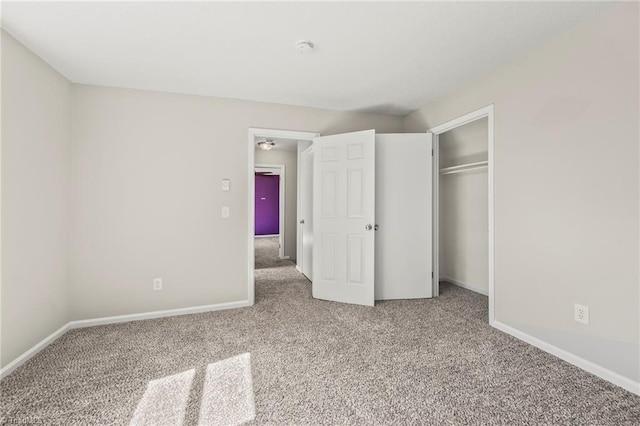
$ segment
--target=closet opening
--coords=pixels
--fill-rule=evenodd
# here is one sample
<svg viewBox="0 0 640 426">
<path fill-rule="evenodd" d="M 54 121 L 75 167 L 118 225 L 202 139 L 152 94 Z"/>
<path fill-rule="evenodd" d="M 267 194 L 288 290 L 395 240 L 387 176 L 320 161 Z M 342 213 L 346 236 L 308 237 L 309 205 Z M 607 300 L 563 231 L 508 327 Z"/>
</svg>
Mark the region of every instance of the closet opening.
<svg viewBox="0 0 640 426">
<path fill-rule="evenodd" d="M 436 297 L 453 285 L 488 296 L 489 300 L 489 323 L 494 322 L 494 266 L 493 185 L 493 104 L 429 130 L 434 134 L 433 169 L 434 194 L 433 205 L 433 265 L 434 272 L 433 293 Z"/>
</svg>

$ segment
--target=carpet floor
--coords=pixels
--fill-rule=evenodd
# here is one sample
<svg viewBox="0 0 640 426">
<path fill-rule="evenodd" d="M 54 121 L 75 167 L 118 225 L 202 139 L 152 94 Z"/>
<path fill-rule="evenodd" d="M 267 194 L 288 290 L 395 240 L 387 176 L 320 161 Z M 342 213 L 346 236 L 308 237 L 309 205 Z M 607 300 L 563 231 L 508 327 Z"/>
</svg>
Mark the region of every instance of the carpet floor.
<svg viewBox="0 0 640 426">
<path fill-rule="evenodd" d="M 487 325 L 487 297 L 443 283 L 438 299 L 379 302 L 373 309 L 312 299 L 310 283 L 287 261 L 278 260 L 274 240 L 256 240 L 256 305 L 246 308 L 77 329 L 68 332 L 0 382 L 3 424 L 104 425 L 148 424 L 153 425 L 241 424 L 308 425 L 640 425 L 640 398 Z"/>
</svg>

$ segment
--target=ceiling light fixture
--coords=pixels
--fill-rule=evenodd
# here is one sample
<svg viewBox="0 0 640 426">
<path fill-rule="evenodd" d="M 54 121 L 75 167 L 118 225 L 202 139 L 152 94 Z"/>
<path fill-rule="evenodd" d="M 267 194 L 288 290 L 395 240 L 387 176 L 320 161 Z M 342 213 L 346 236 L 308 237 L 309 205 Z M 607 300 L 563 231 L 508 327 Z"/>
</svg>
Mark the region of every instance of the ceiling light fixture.
<svg viewBox="0 0 640 426">
<path fill-rule="evenodd" d="M 303 41 L 298 41 L 295 45 L 296 50 L 300 53 L 302 54 L 306 54 L 311 52 L 314 48 L 314 44 L 310 41 L 302 40 Z"/>
<path fill-rule="evenodd" d="M 275 146 L 275 143 L 271 140 L 264 140 L 257 143 L 258 147 L 262 149 L 267 151 L 271 149 Z"/>
</svg>

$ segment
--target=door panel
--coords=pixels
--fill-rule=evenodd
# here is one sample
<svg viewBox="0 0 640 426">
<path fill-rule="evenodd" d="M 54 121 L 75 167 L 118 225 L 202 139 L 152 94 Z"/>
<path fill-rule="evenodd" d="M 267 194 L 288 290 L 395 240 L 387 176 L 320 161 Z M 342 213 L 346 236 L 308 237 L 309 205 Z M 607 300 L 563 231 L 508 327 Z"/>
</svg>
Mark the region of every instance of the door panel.
<svg viewBox="0 0 640 426">
<path fill-rule="evenodd" d="M 302 272 L 309 280 L 313 281 L 313 186 L 313 158 L 314 152 L 312 146 L 301 153 L 301 191 L 302 221 L 301 225 L 302 241 Z"/>
<path fill-rule="evenodd" d="M 279 235 L 280 214 L 279 209 L 280 176 L 276 175 L 269 175 L 255 174 L 255 235 Z"/>
<path fill-rule="evenodd" d="M 379 228 L 376 234 L 376 290 L 376 300 L 396 299 L 428 298 L 433 296 L 432 277 L 432 209 L 433 169 L 431 152 L 432 148 L 432 135 L 427 133 L 419 134 L 376 134 L 376 151 L 378 160 L 376 164 L 376 215 Z"/>
<path fill-rule="evenodd" d="M 316 273 L 313 282 L 313 296 L 320 299 L 374 306 L 374 272 L 375 238 L 373 227 L 375 220 L 375 130 L 364 131 L 316 138 L 314 140 L 314 224 L 314 246 L 313 269 Z"/>
</svg>

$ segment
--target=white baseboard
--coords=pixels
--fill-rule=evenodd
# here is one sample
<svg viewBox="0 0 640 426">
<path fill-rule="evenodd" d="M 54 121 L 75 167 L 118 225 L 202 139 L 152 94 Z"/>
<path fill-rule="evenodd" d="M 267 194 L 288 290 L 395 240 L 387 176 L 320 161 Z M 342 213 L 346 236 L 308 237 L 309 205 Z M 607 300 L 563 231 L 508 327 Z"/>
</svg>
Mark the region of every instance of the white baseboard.
<svg viewBox="0 0 640 426">
<path fill-rule="evenodd" d="M 67 323 L 28 350 L 8 364 L 0 370 L 0 379 L 8 375 L 47 346 L 64 334 L 70 329 L 69 324 L 71 323 Z"/>
<path fill-rule="evenodd" d="M 157 318 L 208 312 L 245 307 L 248 307 L 252 305 L 248 300 L 240 301 L 175 309 L 135 314 L 124 315 L 91 319 L 85 320 L 71 321 L 63 326 L 22 354 L 0 370 L 0 379 L 5 377 L 28 360 L 68 331 L 72 329 L 119 323 Z"/>
<path fill-rule="evenodd" d="M 271 238 L 277 237 L 281 236 L 278 234 L 270 234 L 268 235 L 254 235 L 255 238 Z"/>
<path fill-rule="evenodd" d="M 290 260 L 290 256 L 283 256 L 279 258 L 282 260 Z"/>
<path fill-rule="evenodd" d="M 300 266 L 298 265 L 296 265 L 295 268 L 298 272 L 302 273 L 302 270 Z"/>
<path fill-rule="evenodd" d="M 245 301 L 230 302 L 210 305 L 206 305 L 168 310 L 148 312 L 146 313 L 132 314 L 106 317 L 84 320 L 72 321 L 69 323 L 70 329 L 89 327 L 93 326 L 111 324 L 157 318 L 208 312 L 222 310 L 245 307 L 252 306 L 246 299 Z"/>
<path fill-rule="evenodd" d="M 561 359 L 569 363 L 601 378 L 625 389 L 637 395 L 640 395 L 640 383 L 587 360 L 553 345 L 498 321 L 494 321 L 491 325 L 496 328 Z"/>
<path fill-rule="evenodd" d="M 439 280 L 441 281 L 445 281 L 460 287 L 488 296 L 488 290 L 472 284 L 464 283 L 464 282 L 447 277 L 440 277 Z"/>
</svg>

